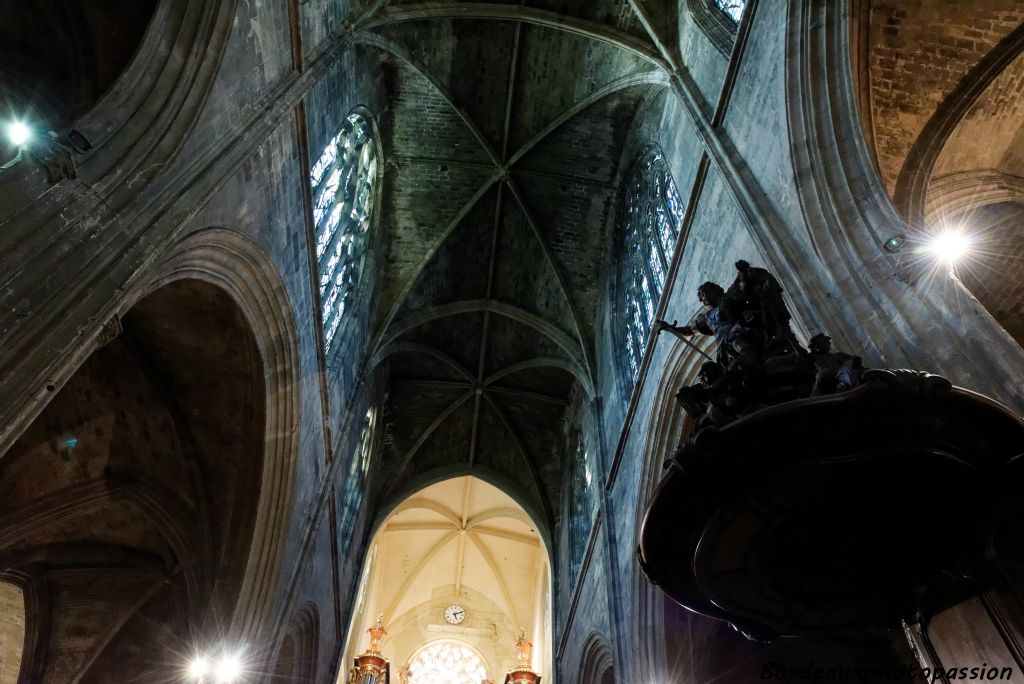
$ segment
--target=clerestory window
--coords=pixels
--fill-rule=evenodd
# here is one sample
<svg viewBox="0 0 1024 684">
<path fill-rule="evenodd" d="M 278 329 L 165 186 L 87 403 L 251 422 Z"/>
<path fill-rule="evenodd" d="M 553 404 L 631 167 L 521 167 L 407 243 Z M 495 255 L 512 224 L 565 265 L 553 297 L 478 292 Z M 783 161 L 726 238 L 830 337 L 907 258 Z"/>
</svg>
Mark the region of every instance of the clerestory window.
<svg viewBox="0 0 1024 684">
<path fill-rule="evenodd" d="M 371 408 L 366 414 L 360 438 L 349 464 L 348 472 L 342 494 L 338 503 L 339 511 L 339 528 L 342 532 L 342 552 L 347 553 L 351 545 L 359 511 L 362 501 L 370 460 L 372 447 L 374 426 L 374 412 Z"/>
<path fill-rule="evenodd" d="M 569 517 L 569 541 L 571 572 L 571 577 L 575 579 L 579 573 L 590 535 L 594 515 L 598 505 L 597 475 L 594 454 L 584 445 L 582 433 L 578 433 L 572 461 L 571 490 Z"/>
<path fill-rule="evenodd" d="M 636 382 L 655 312 L 662 295 L 683 217 L 683 206 L 660 147 L 653 144 L 646 146 L 628 172 L 623 186 L 618 224 L 619 252 L 615 294 L 618 325 L 625 362 L 625 372 L 629 389 Z"/>
<path fill-rule="evenodd" d="M 347 117 L 338 133 L 329 142 L 311 170 L 310 180 L 312 189 L 320 301 L 325 349 L 330 350 L 346 312 L 351 307 L 366 248 L 374 199 L 378 163 L 372 126 L 361 114 L 353 113 Z"/>
</svg>

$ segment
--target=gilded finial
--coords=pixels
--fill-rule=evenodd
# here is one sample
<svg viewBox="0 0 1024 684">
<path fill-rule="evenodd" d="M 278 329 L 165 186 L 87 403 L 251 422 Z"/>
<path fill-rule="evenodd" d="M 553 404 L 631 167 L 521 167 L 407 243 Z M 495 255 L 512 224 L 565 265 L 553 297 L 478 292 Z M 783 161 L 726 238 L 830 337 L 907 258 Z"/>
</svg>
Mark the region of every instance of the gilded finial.
<svg viewBox="0 0 1024 684">
<path fill-rule="evenodd" d="M 376 653 L 380 653 L 380 645 L 383 638 L 387 635 L 387 631 L 384 627 L 383 623 L 384 613 L 379 613 L 375 622 L 375 626 L 367 630 L 370 637 L 370 652 Z"/>
<path fill-rule="evenodd" d="M 529 670 L 529 666 L 533 644 L 527 638 L 525 629 L 521 628 L 517 635 L 517 640 L 513 646 L 517 656 L 518 663 L 518 668 L 522 670 Z"/>
</svg>

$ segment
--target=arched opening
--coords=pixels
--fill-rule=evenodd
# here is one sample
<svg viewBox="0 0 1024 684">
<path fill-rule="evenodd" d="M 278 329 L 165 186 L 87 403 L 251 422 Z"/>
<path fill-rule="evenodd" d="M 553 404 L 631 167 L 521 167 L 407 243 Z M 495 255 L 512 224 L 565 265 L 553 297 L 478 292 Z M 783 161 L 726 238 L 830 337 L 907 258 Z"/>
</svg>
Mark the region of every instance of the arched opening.
<svg viewBox="0 0 1024 684">
<path fill-rule="evenodd" d="M 0 120 L 17 119 L 26 121 L 40 130 L 60 130 L 90 109 L 111 87 L 133 58 L 153 15 L 159 0 L 138 0 L 128 3 L 88 0 L 73 0 L 62 2 L 30 3 L 17 0 L 0 0 L 0 69 Z"/>
<path fill-rule="evenodd" d="M 315 605 L 307 602 L 289 621 L 273 662 L 271 683 L 282 684 L 289 682 L 317 682 L 316 675 L 318 661 L 319 615 Z"/>
<path fill-rule="evenodd" d="M 611 649 L 605 638 L 597 633 L 592 633 L 584 644 L 578 680 L 581 684 L 615 684 L 616 680 L 615 675 L 614 661 Z"/>
<path fill-rule="evenodd" d="M 1020 87 L 1022 33 L 1020 27 L 1024 19 L 1024 8 L 1011 0 L 978 0 L 964 5 L 944 3 L 907 3 L 891 0 L 865 0 L 857 5 L 852 37 L 862 121 L 866 124 L 869 144 L 873 145 L 882 181 L 905 218 L 914 221 L 921 217 L 926 189 L 934 177 L 945 176 L 955 169 L 990 167 L 1009 159 L 1003 154 L 1019 125 L 1019 98 L 1014 90 Z M 948 142 L 958 137 L 954 130 L 963 126 L 963 145 L 956 150 L 944 150 Z M 984 132 L 979 145 L 978 131 Z"/>
<path fill-rule="evenodd" d="M 84 362 L 0 460 L 0 567 L 17 573 L 35 592 L 25 617 L 29 629 L 22 676 L 29 682 L 164 680 L 179 676 L 192 654 L 205 649 L 232 650 L 230 627 L 240 598 L 261 487 L 265 405 L 264 374 L 254 335 L 238 305 L 226 291 L 198 280 L 179 280 L 163 285 L 138 301 L 110 330 L 105 343 Z"/>
<path fill-rule="evenodd" d="M 23 590 L 12 582 L 0 581 L 0 684 L 16 684 L 20 671 L 25 638 L 25 608 Z"/>
<path fill-rule="evenodd" d="M 545 677 L 552 671 L 549 553 L 533 520 L 515 500 L 496 487 L 475 477 L 461 476 L 434 483 L 407 496 L 382 519 L 368 548 L 337 681 L 345 682 L 355 656 L 367 650 L 367 631 L 381 613 L 388 633 L 380 647 L 398 681 L 422 684 L 450 681 L 434 677 L 446 667 L 461 667 L 469 678 L 483 671 L 496 682 L 517 663 L 513 646 L 521 629 L 533 646 L 531 667 Z"/>
</svg>

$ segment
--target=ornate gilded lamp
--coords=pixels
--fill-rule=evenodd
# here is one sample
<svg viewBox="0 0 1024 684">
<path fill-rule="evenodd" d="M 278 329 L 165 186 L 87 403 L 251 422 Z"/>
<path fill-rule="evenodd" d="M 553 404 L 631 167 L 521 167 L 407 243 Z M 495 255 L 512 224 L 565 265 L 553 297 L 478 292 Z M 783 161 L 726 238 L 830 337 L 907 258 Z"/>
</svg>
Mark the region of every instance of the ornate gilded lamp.
<svg viewBox="0 0 1024 684">
<path fill-rule="evenodd" d="M 390 664 L 383 656 L 380 649 L 380 645 L 387 632 L 383 624 L 383 612 L 377 616 L 375 625 L 367 630 L 370 638 L 370 645 L 366 652 L 354 658 L 353 667 L 350 673 L 349 684 L 390 684 Z"/>
<path fill-rule="evenodd" d="M 533 644 L 527 640 L 525 630 L 521 629 L 513 646 L 516 652 L 518 663 L 514 669 L 506 674 L 504 684 L 540 684 L 541 680 L 541 676 L 532 670 L 530 666 L 530 662 Z"/>
</svg>

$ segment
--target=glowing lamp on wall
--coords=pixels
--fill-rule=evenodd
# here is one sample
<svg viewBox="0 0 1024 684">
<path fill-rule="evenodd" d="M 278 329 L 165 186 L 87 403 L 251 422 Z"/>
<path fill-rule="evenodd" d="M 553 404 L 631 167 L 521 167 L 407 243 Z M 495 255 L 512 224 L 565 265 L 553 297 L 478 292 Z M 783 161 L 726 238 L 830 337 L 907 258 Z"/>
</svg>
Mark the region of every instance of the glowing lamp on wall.
<svg viewBox="0 0 1024 684">
<path fill-rule="evenodd" d="M 6 134 L 10 143 L 16 147 L 23 147 L 31 141 L 32 135 L 32 130 L 24 123 L 20 121 L 13 121 L 8 124 L 6 128 Z"/>
<path fill-rule="evenodd" d="M 924 246 L 925 251 L 940 261 L 949 265 L 954 265 L 970 253 L 972 245 L 972 239 L 962 231 L 957 229 L 945 229 L 932 237 Z"/>
</svg>

